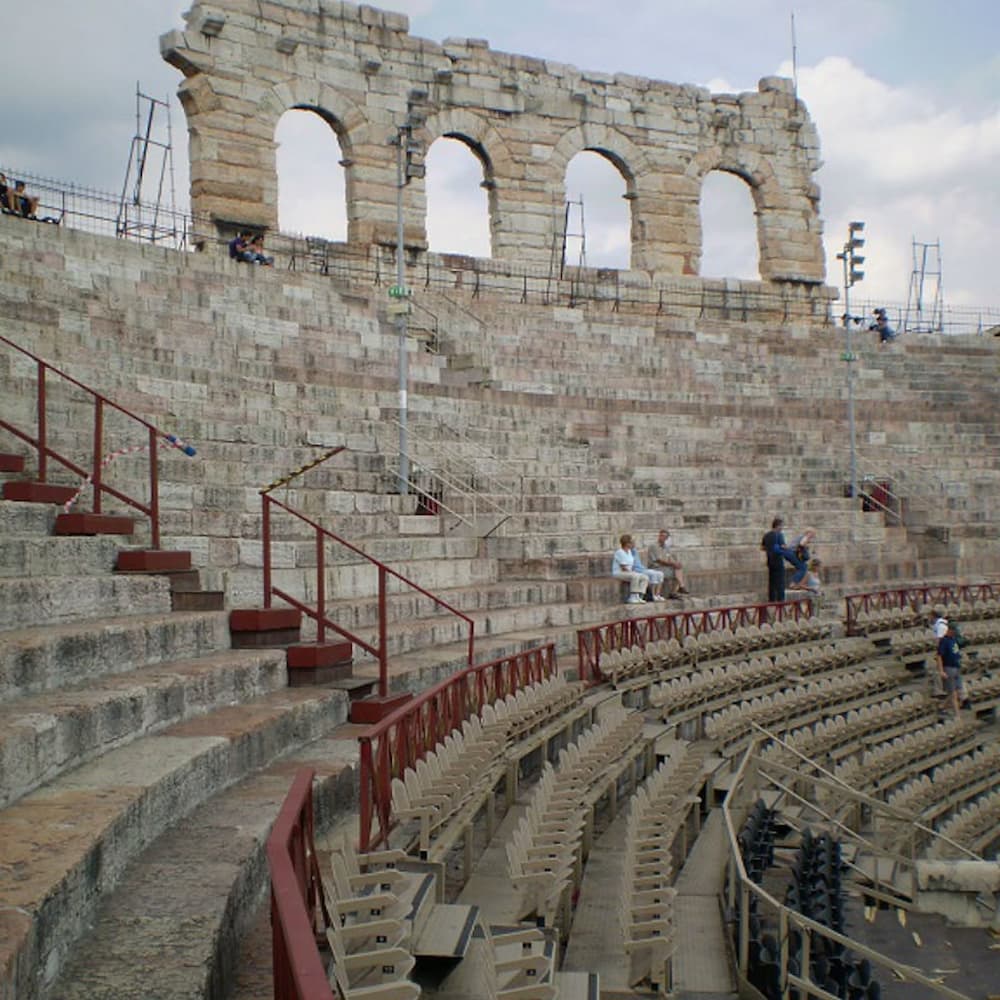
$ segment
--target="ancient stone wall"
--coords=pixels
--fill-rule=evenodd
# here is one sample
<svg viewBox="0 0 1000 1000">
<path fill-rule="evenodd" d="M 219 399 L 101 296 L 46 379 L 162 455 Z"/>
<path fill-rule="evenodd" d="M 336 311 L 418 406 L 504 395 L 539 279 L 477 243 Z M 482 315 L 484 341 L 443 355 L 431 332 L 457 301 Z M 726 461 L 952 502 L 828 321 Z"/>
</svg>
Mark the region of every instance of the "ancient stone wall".
<svg viewBox="0 0 1000 1000">
<path fill-rule="evenodd" d="M 821 284 L 825 270 L 814 172 L 819 168 L 818 138 L 807 112 L 787 79 L 765 77 L 756 92 L 730 95 L 623 74 L 582 71 L 568 65 L 492 51 L 485 40 L 458 38 L 438 43 L 410 36 L 406 16 L 335 0 L 212 0 L 196 0 L 186 16 L 186 27 L 161 36 L 162 56 L 186 75 L 179 90 L 190 132 L 192 208 L 225 232 L 238 225 L 277 227 L 276 125 L 287 109 L 311 109 L 328 122 L 340 141 L 346 175 L 348 242 L 358 245 L 396 241 L 397 150 L 390 142 L 408 120 L 412 125 L 412 173 L 420 175 L 421 155 L 440 136 L 465 142 L 480 159 L 489 200 L 493 258 L 548 265 L 562 226 L 566 167 L 575 154 L 590 149 L 607 157 L 624 176 L 631 213 L 632 267 L 656 275 L 698 275 L 701 249 L 700 198 L 703 179 L 713 169 L 737 174 L 750 186 L 756 210 L 761 280 Z M 410 248 L 425 249 L 425 188 L 418 175 L 404 189 L 405 241 Z"/>
</svg>

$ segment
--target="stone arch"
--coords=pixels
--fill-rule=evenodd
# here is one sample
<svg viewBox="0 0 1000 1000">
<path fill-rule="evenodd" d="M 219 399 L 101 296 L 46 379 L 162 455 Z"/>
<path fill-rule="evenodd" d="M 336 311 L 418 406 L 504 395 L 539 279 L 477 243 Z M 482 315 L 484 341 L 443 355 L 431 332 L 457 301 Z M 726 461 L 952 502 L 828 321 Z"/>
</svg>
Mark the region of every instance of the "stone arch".
<svg viewBox="0 0 1000 1000">
<path fill-rule="evenodd" d="M 269 128 L 272 139 L 268 160 L 269 169 L 273 179 L 274 224 L 277 225 L 277 179 L 276 146 L 273 137 L 279 121 L 286 112 L 292 110 L 310 111 L 323 120 L 335 134 L 340 146 L 344 171 L 348 243 L 357 241 L 360 235 L 357 230 L 361 213 L 357 203 L 354 165 L 356 148 L 366 143 L 370 126 L 367 116 L 361 108 L 337 89 L 310 78 L 297 76 L 265 90 L 257 106 L 262 120 Z"/>
<path fill-rule="evenodd" d="M 629 204 L 631 259 L 631 267 L 648 267 L 651 263 L 648 246 L 646 207 L 644 203 L 645 181 L 653 175 L 654 169 L 646 153 L 618 130 L 601 124 L 585 123 L 565 132 L 553 148 L 548 167 L 548 171 L 553 197 L 553 223 L 560 214 L 565 197 L 565 175 L 570 162 L 579 152 L 593 152 L 602 156 L 614 166 L 625 181 L 626 192 L 624 196 Z"/>
<path fill-rule="evenodd" d="M 746 183 L 750 189 L 757 218 L 757 236 L 760 277 L 767 280 L 775 276 L 775 259 L 782 253 L 777 244 L 784 239 L 784 222 L 781 215 L 788 206 L 789 199 L 783 190 L 770 159 L 756 150 L 744 147 L 715 145 L 703 150 L 691 159 L 685 171 L 685 176 L 692 184 L 696 199 L 700 199 L 701 187 L 705 177 L 709 172 L 718 170 L 738 177 Z M 702 246 L 700 214 L 690 224 L 697 234 L 692 255 L 692 266 L 696 274 L 700 269 Z"/>
<path fill-rule="evenodd" d="M 438 138 L 449 138 L 462 142 L 476 157 L 482 166 L 483 174 L 482 186 L 486 189 L 491 247 L 495 255 L 502 242 L 502 232 L 506 215 L 504 204 L 509 195 L 509 183 L 515 175 L 515 167 L 507 142 L 497 129 L 483 116 L 465 109 L 451 108 L 432 113 L 415 135 L 425 151 Z M 425 189 L 421 185 L 417 193 L 425 195 Z"/>
</svg>

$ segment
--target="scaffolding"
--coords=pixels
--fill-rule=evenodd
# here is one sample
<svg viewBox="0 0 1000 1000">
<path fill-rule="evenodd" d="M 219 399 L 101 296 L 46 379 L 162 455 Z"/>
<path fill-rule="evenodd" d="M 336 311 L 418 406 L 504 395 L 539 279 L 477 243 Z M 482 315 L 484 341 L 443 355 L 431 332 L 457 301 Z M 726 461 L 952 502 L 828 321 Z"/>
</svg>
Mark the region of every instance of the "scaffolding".
<svg viewBox="0 0 1000 1000">
<path fill-rule="evenodd" d="M 179 249 L 185 241 L 185 229 L 179 226 L 175 205 L 175 188 L 172 143 L 172 131 L 169 102 L 144 94 L 136 83 L 136 124 L 116 220 L 116 236 L 155 243 L 166 242 Z"/>
<path fill-rule="evenodd" d="M 943 301 L 941 255 L 940 240 L 930 243 L 919 242 L 914 238 L 912 242 L 913 261 L 906 308 L 903 319 L 902 332 L 915 333 L 939 333 L 943 331 Z"/>
<path fill-rule="evenodd" d="M 570 199 L 565 202 L 561 237 L 560 260 L 560 279 L 564 276 L 565 269 L 568 263 L 567 258 L 571 239 L 578 241 L 578 257 L 576 266 L 581 269 L 586 268 L 586 241 L 584 205 L 582 193 L 576 200 Z M 574 217 L 577 221 L 578 229 L 573 231 Z"/>
</svg>

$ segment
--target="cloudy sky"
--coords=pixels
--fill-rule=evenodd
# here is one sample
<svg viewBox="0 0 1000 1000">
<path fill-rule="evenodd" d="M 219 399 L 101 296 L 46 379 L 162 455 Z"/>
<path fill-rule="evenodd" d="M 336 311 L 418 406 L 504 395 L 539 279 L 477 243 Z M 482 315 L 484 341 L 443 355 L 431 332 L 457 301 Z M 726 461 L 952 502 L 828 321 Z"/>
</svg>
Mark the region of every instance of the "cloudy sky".
<svg viewBox="0 0 1000 1000">
<path fill-rule="evenodd" d="M 794 10 L 798 88 L 819 128 L 824 165 L 819 175 L 829 257 L 828 283 L 840 283 L 835 254 L 852 218 L 867 222 L 865 298 L 905 303 L 913 266 L 912 241 L 938 243 L 946 304 L 999 307 L 997 235 L 1000 231 L 1000 2 L 992 0 L 617 0 L 398 0 L 385 6 L 410 14 L 412 34 L 437 40 L 453 35 L 487 38 L 494 49 L 540 56 L 595 70 L 620 71 L 729 92 L 755 89 L 760 76 L 792 73 L 791 16 Z M 184 117 L 174 97 L 180 75 L 158 58 L 159 33 L 182 25 L 180 0 L 38 0 L 6 10 L 0 44 L 6 96 L 0 103 L 0 165 L 118 193 L 123 184 L 135 122 L 135 88 L 172 102 L 178 201 L 186 208 L 187 153 Z M 339 237 L 343 232 L 342 196 L 337 189 L 339 152 L 312 115 L 292 111 L 278 126 L 282 229 Z M 440 139 L 428 154 L 428 227 L 433 249 L 483 253 L 487 246 L 484 208 L 474 160 L 452 141 Z M 614 266 L 627 260 L 627 224 L 621 179 L 598 156 L 584 153 L 569 166 L 568 197 L 584 199 L 587 263 Z M 712 174 L 703 203 L 706 274 L 757 277 L 748 195 L 741 182 Z M 576 262 L 580 246 L 570 243 L 571 262 Z M 931 251 L 928 270 L 937 270 L 937 256 Z"/>
</svg>

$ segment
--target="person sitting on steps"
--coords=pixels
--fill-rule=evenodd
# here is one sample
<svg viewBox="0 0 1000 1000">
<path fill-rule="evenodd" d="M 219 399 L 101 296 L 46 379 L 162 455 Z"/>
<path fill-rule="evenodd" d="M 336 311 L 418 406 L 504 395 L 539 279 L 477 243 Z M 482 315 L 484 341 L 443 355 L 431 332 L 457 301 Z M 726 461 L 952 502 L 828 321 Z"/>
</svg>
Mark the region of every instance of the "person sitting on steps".
<svg viewBox="0 0 1000 1000">
<path fill-rule="evenodd" d="M 683 571 L 683 564 L 672 554 L 672 544 L 669 530 L 661 529 L 658 534 L 656 543 L 650 546 L 648 552 L 648 562 L 651 568 L 661 571 L 664 575 L 665 580 L 669 581 L 669 597 L 673 598 L 690 593 L 686 588 Z"/>
<path fill-rule="evenodd" d="M 642 563 L 638 545 L 633 545 L 632 552 L 634 558 L 633 569 L 647 577 L 649 581 L 649 587 L 646 600 L 661 602 L 665 600 L 661 592 L 664 579 L 664 573 L 658 570 L 645 567 Z"/>
<path fill-rule="evenodd" d="M 644 603 L 644 596 L 649 585 L 648 577 L 634 569 L 633 542 L 632 536 L 627 533 L 620 536 L 620 548 L 614 552 L 612 563 L 612 576 L 629 584 L 630 592 L 626 602 L 630 604 Z"/>
</svg>

